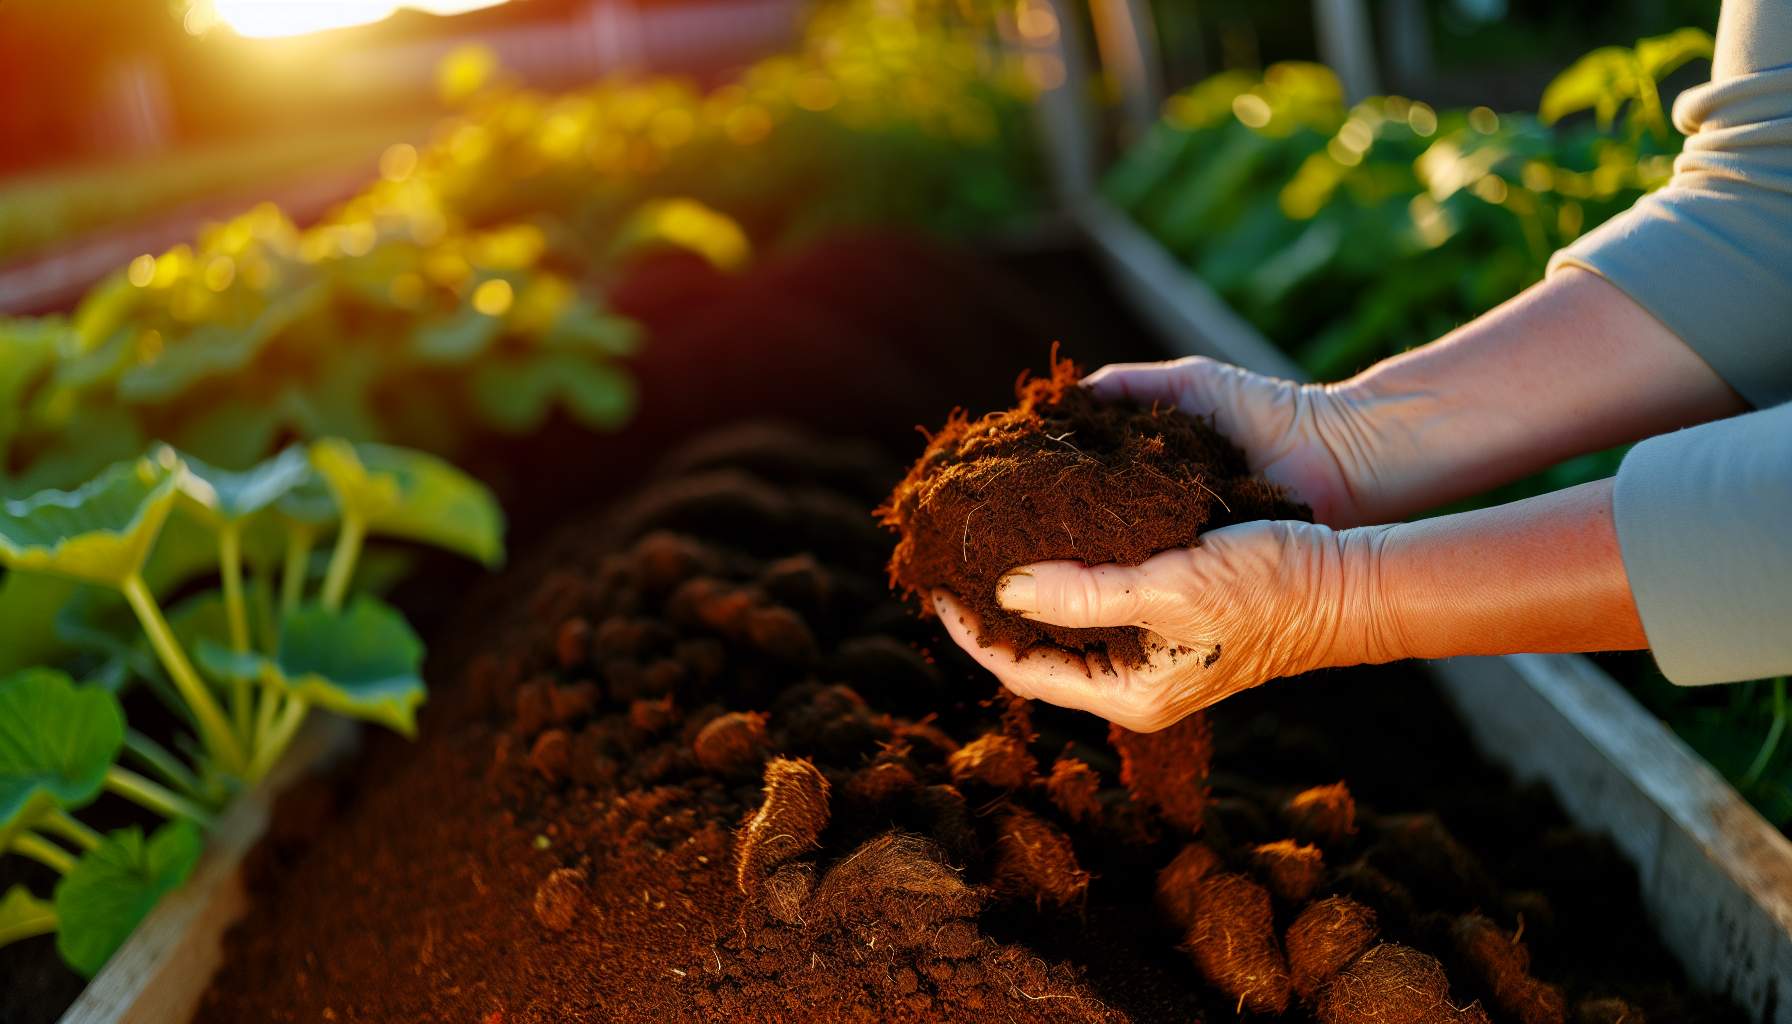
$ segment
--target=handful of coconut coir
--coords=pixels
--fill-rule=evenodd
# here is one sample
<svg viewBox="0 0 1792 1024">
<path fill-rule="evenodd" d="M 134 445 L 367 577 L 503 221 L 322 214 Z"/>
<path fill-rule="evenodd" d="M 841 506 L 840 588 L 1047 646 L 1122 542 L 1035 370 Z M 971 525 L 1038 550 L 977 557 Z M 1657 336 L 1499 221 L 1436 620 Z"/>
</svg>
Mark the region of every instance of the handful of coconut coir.
<svg viewBox="0 0 1792 1024">
<path fill-rule="evenodd" d="M 1077 383 L 1081 375 L 1074 363 L 1054 359 L 1050 378 L 1019 380 L 1016 407 L 972 420 L 961 410 L 953 414 L 879 511 L 882 523 L 900 535 L 889 566 L 892 585 L 923 598 L 934 587 L 951 591 L 981 619 L 980 643 L 1012 645 L 1019 652 L 1045 642 L 1078 652 L 1101 652 L 1114 662 L 1136 665 L 1147 659 L 1143 631 L 1136 627 L 1068 629 L 1034 622 L 1004 610 L 996 603 L 995 585 L 1008 570 L 1037 561 L 1058 560 L 1135 565 L 1164 550 L 1194 545 L 1203 531 L 1257 519 L 1311 519 L 1311 512 L 1278 487 L 1250 474 L 1243 454 L 1205 420 L 1171 409 L 1124 400 L 1103 402 Z"/>
</svg>

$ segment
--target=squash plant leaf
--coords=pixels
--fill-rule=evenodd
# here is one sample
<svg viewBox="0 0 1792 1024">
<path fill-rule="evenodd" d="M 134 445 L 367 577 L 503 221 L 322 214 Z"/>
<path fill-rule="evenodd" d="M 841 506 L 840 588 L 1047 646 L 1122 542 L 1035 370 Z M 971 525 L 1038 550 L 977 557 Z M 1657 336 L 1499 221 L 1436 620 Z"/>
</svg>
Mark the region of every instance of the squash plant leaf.
<svg viewBox="0 0 1792 1024">
<path fill-rule="evenodd" d="M 177 476 L 172 465 L 145 459 L 117 464 L 86 485 L 71 491 L 47 490 L 21 500 L 0 500 L 0 562 L 14 570 L 49 573 L 116 587 L 139 572 L 174 502 Z"/>
<path fill-rule="evenodd" d="M 1547 124 L 1552 124 L 1569 115 L 1587 109 L 1595 110 L 1600 128 L 1609 128 L 1616 116 L 1619 106 L 1636 93 L 1635 68 L 1630 51 L 1622 47 L 1610 46 L 1590 51 L 1552 80 L 1545 90 L 1539 106 L 1540 118 Z"/>
<path fill-rule="evenodd" d="M 238 395 L 224 398 L 194 411 L 192 415 L 174 426 L 163 436 L 180 451 L 218 465 L 251 465 L 274 449 L 284 423 L 281 410 L 276 403 Z"/>
<path fill-rule="evenodd" d="M 122 372 L 116 388 L 120 398 L 131 403 L 163 403 L 186 391 L 192 384 L 209 377 L 235 375 L 249 366 L 270 340 L 303 316 L 318 310 L 326 296 L 326 289 L 315 283 L 272 301 L 247 325 L 204 324 L 185 337 L 172 341 L 155 359 Z"/>
<path fill-rule="evenodd" d="M 312 444 L 311 463 L 324 478 L 346 518 L 353 515 L 371 532 L 435 544 L 495 567 L 503 561 L 503 512 L 484 485 L 440 458 L 411 450 L 371 443 L 353 444 L 333 438 Z"/>
<path fill-rule="evenodd" d="M 57 917 L 51 902 L 35 897 L 23 884 L 14 884 L 0 899 L 0 947 L 16 941 L 53 931 L 57 924 Z"/>
<path fill-rule="evenodd" d="M 4 849 L 14 833 L 30 826 L 49 809 L 76 809 L 93 800 L 100 792 L 106 775 L 124 741 L 124 717 L 115 696 L 96 687 L 77 687 L 64 672 L 47 668 L 30 668 L 0 679 L 0 849 Z"/>
<path fill-rule="evenodd" d="M 345 715 L 383 724 L 411 737 L 415 732 L 415 711 L 427 695 L 420 671 L 425 647 L 399 612 L 375 598 L 360 594 L 344 611 L 332 612 L 314 603 L 289 612 L 281 622 L 278 651 L 272 658 L 253 652 L 236 654 L 217 642 L 205 641 L 198 646 L 199 662 L 217 675 L 255 675 L 312 704 Z"/>
<path fill-rule="evenodd" d="M 54 907 L 60 922 L 56 945 L 64 960 L 78 972 L 91 979 L 163 896 L 188 878 L 200 855 L 203 841 L 199 829 L 189 821 L 177 820 L 160 827 L 146 840 L 137 826 L 110 833 L 97 848 L 84 854 L 55 887 Z"/>
<path fill-rule="evenodd" d="M 420 326 L 412 337 L 411 350 L 421 363 L 463 364 L 485 352 L 504 330 L 504 321 L 497 317 L 481 312 L 469 304 L 443 319 L 433 321 Z"/>
<path fill-rule="evenodd" d="M 124 600 L 115 593 L 96 586 L 78 585 L 55 613 L 53 627 L 55 639 L 69 650 L 85 654 L 105 665 L 116 665 L 123 677 L 105 688 L 116 692 L 133 676 L 164 684 L 160 664 L 144 643 L 141 629 Z"/>
<path fill-rule="evenodd" d="M 309 461 L 303 448 L 291 447 L 274 457 L 242 472 L 224 470 L 190 456 L 176 455 L 185 465 L 187 472 L 180 477 L 179 489 L 184 499 L 204 517 L 219 523 L 243 521 L 273 505 L 311 476 Z"/>
<path fill-rule="evenodd" d="M 472 380 L 472 396 L 481 416 L 500 429 L 514 433 L 529 433 L 539 428 L 557 403 L 562 403 L 579 422 L 596 429 L 611 429 L 623 423 L 634 410 L 635 392 L 633 381 L 625 371 L 566 353 L 551 352 L 534 358 L 493 361 L 477 369 Z"/>
<path fill-rule="evenodd" d="M 1668 34 L 1641 39 L 1636 44 L 1635 55 L 1638 66 L 1644 75 L 1657 82 L 1692 60 L 1713 58 L 1714 52 L 1714 40 L 1708 32 L 1698 27 L 1684 27 Z"/>
<path fill-rule="evenodd" d="M 603 311 L 588 300 L 581 297 L 568 302 L 554 319 L 543 340 L 548 347 L 580 351 L 592 351 L 613 356 L 628 356 L 638 350 L 642 333 L 640 325 L 631 319 Z"/>
<path fill-rule="evenodd" d="M 53 365 L 58 340 L 66 329 L 59 320 L 48 318 L 36 321 L 0 318 L 0 466 L 5 466 L 11 441 L 20 428 L 25 395 L 30 386 Z"/>
<path fill-rule="evenodd" d="M 228 647 L 230 640 L 227 609 L 221 592 L 213 589 L 190 596 L 169 609 L 166 617 L 170 628 L 185 650 L 197 652 L 211 645 Z M 216 673 L 204 658 L 199 658 L 200 665 L 216 679 L 230 678 L 237 675 L 253 677 L 257 674 L 253 667 L 247 672 Z M 262 610 L 258 607 L 253 610 L 258 616 Z"/>
</svg>

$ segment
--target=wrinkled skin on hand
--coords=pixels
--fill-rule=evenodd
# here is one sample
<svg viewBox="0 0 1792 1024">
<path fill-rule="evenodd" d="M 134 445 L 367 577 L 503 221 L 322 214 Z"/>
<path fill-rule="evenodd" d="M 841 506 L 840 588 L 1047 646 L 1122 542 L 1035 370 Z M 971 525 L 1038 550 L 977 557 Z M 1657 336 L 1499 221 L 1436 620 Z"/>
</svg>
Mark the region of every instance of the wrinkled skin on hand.
<svg viewBox="0 0 1792 1024">
<path fill-rule="evenodd" d="M 1074 562 L 1044 562 L 1015 569 L 998 586 L 998 600 L 1007 608 L 1032 619 L 1074 628 L 1132 625 L 1153 633 L 1149 663 L 1134 667 L 1044 646 L 1018 653 L 1006 646 L 979 646 L 977 620 L 949 592 L 934 593 L 935 607 L 954 640 L 1018 695 L 1091 712 L 1136 732 L 1154 732 L 1226 697 L 1271 679 L 1335 665 L 1392 660 L 1396 630 L 1373 596 L 1381 530 L 1335 531 L 1322 525 L 1279 521 L 1240 524 L 1204 535 L 1198 547 L 1166 551 L 1137 566 L 1084 566 Z"/>
<path fill-rule="evenodd" d="M 1130 398 L 1143 403 L 1169 403 L 1194 416 L 1212 416 L 1218 429 L 1245 452 L 1252 471 L 1287 488 L 1295 498 L 1310 505 L 1317 521 L 1336 527 L 1352 526 L 1385 518 L 1374 497 L 1389 490 L 1384 467 L 1397 462 L 1383 453 L 1412 442 L 1396 425 L 1401 418 L 1377 414 L 1369 398 L 1347 385 L 1302 384 L 1262 375 L 1204 357 L 1189 357 L 1171 362 L 1109 365 L 1085 378 L 1083 383 L 1103 399 Z"/>
</svg>

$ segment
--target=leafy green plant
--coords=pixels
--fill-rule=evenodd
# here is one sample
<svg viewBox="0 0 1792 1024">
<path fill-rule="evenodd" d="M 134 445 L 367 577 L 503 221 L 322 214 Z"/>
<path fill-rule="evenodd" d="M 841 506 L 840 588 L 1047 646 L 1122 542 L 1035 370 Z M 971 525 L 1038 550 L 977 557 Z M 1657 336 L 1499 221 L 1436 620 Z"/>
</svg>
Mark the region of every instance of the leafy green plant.
<svg viewBox="0 0 1792 1024">
<path fill-rule="evenodd" d="M 1104 191 L 1315 376 L 1332 379 L 1447 332 L 1540 279 L 1553 252 L 1666 181 L 1680 143 L 1662 111 L 1656 84 L 1662 76 L 1712 51 L 1707 32 L 1689 29 L 1592 53 L 1559 76 L 1544 95 L 1542 117 L 1480 109 L 1441 111 L 1401 97 L 1376 97 L 1347 108 L 1331 72 L 1312 65 L 1275 65 L 1259 76 L 1225 72 L 1170 100 L 1160 125 L 1117 163 L 1105 182 Z M 1593 124 L 1558 124 L 1581 110 L 1594 110 Z"/>
<path fill-rule="evenodd" d="M 186 758 L 127 726 L 117 695 L 100 683 L 77 684 L 62 670 L 33 666 L 0 681 L 0 850 L 35 859 L 61 876 L 51 901 L 15 887 L 0 902 L 0 941 L 56 931 L 64 961 L 86 975 L 95 972 L 156 902 L 190 873 L 201 848 L 200 830 L 232 791 L 264 778 L 291 744 L 314 707 L 412 732 L 426 690 L 420 673 L 424 647 L 401 615 L 369 593 L 350 594 L 370 535 L 432 544 L 495 566 L 503 557 L 501 513 L 485 488 L 435 456 L 394 447 L 327 439 L 288 450 L 243 472 L 223 471 L 165 446 L 110 468 L 76 491 L 49 491 L 0 504 L 0 563 L 15 573 L 63 576 L 121 596 L 142 635 L 136 642 L 96 618 L 84 627 L 143 679 L 167 683 L 153 690 L 197 736 Z M 177 508 L 210 537 L 217 583 L 165 613 L 143 573 Z M 116 794 L 170 820 L 147 836 L 135 827 L 100 836 L 73 815 L 104 793 Z M 336 536 L 320 582 L 310 571 L 312 544 L 328 530 Z M 154 654 L 153 666 L 129 657 L 140 641 Z M 273 574 L 283 573 L 276 605 Z M 149 775 L 123 766 L 128 756 Z"/>
</svg>

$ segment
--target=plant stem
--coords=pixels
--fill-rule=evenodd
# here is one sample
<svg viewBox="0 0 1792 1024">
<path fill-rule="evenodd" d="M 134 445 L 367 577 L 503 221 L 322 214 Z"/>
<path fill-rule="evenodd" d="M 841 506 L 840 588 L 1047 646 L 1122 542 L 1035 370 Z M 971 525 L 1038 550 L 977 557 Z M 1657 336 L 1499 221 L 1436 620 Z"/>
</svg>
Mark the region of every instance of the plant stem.
<svg viewBox="0 0 1792 1024">
<path fill-rule="evenodd" d="M 40 917 L 21 922 L 17 921 L 7 924 L 0 924 L 0 947 L 39 935 L 48 934 L 55 931 L 59 925 L 55 912 L 51 911 Z"/>
<path fill-rule="evenodd" d="M 51 811 L 39 824 L 47 831 L 71 841 L 85 850 L 94 850 L 102 844 L 103 837 L 97 832 L 58 808 Z"/>
<path fill-rule="evenodd" d="M 266 742 L 269 734 L 275 723 L 279 711 L 282 705 L 282 692 L 272 686 L 264 685 L 260 695 L 252 750 L 259 751 Z"/>
<path fill-rule="evenodd" d="M 243 749 L 208 687 L 200 677 L 168 625 L 153 595 L 139 574 L 133 574 L 122 583 L 121 590 L 132 607 L 175 686 L 193 713 L 202 739 L 213 756 L 219 759 L 226 771 L 241 772 L 247 764 Z"/>
<path fill-rule="evenodd" d="M 264 735 L 256 751 L 249 775 L 251 781 L 258 781 L 266 776 L 290 745 L 305 720 L 309 707 L 308 701 L 295 696 L 290 698 L 268 733 Z"/>
<path fill-rule="evenodd" d="M 1739 781 L 1739 785 L 1744 788 L 1752 786 L 1759 781 L 1770 763 L 1786 729 L 1788 717 L 1787 682 L 1783 677 L 1772 681 L 1773 689 L 1774 717 L 1767 734 L 1752 763 Z"/>
<path fill-rule="evenodd" d="M 198 778 L 176 756 L 147 736 L 134 730 L 126 730 L 124 748 L 146 767 L 155 772 L 164 782 L 185 795 L 197 798 L 202 788 Z"/>
<path fill-rule="evenodd" d="M 262 651 L 275 651 L 278 643 L 278 624 L 275 619 L 273 589 L 265 570 L 255 567 L 250 578 L 255 600 L 254 608 L 257 612 L 251 632 L 259 635 L 259 641 Z"/>
<path fill-rule="evenodd" d="M 65 876 L 74 866 L 75 858 L 62 848 L 34 833 L 26 831 L 15 835 L 11 841 L 11 847 L 13 851 L 40 863 Z"/>
<path fill-rule="evenodd" d="M 243 653 L 249 650 L 249 632 L 243 589 L 240 523 L 226 522 L 219 529 L 218 537 L 221 579 L 231 645 L 236 652 Z M 246 744 L 250 737 L 252 709 L 251 704 L 252 694 L 250 681 L 245 678 L 234 678 L 230 680 L 231 690 L 230 706 L 237 736 Z"/>
<path fill-rule="evenodd" d="M 365 535 L 365 524 L 359 516 L 344 514 L 335 547 L 331 557 L 321 597 L 325 610 L 334 611 L 339 610 L 352 577 Z"/>
<path fill-rule="evenodd" d="M 295 609 L 302 599 L 307 575 L 307 563 L 315 535 L 315 529 L 307 524 L 291 524 L 289 529 L 281 582 L 281 608 L 283 615 Z"/>
<path fill-rule="evenodd" d="M 212 825 L 212 817 L 208 811 L 193 801 L 181 796 L 145 777 L 122 767 L 115 765 L 108 769 L 105 780 L 105 789 L 169 818 L 188 818 L 206 829 Z"/>
</svg>

